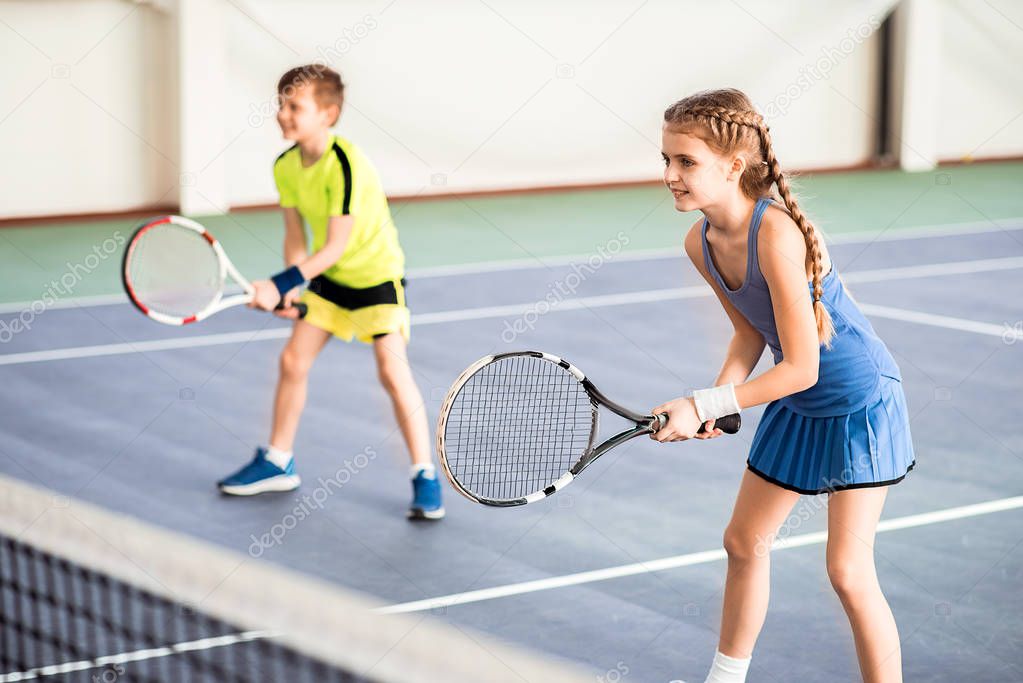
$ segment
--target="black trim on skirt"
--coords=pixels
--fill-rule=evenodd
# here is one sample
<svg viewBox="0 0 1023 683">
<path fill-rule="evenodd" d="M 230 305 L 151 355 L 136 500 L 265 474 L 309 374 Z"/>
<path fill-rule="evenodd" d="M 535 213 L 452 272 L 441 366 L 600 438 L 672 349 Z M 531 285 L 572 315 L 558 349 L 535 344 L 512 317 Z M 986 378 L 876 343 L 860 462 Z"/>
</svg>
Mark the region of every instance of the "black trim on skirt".
<svg viewBox="0 0 1023 683">
<path fill-rule="evenodd" d="M 355 310 L 375 305 L 390 304 L 399 304 L 398 293 L 393 281 L 387 281 L 368 288 L 353 288 L 342 285 L 320 275 L 311 280 L 308 287 L 309 291 L 344 309 Z M 407 285 L 403 277 L 400 281 L 403 288 Z"/>
<path fill-rule="evenodd" d="M 853 489 L 879 487 L 897 484 L 903 480 L 906 476 L 915 466 L 915 459 L 907 468 L 905 473 L 897 478 L 885 481 L 856 483 L 832 487 L 828 487 L 816 490 L 803 489 L 781 481 L 757 469 L 747 462 L 747 466 L 749 470 L 761 478 L 773 484 L 788 490 L 804 495 L 815 495 Z"/>
</svg>

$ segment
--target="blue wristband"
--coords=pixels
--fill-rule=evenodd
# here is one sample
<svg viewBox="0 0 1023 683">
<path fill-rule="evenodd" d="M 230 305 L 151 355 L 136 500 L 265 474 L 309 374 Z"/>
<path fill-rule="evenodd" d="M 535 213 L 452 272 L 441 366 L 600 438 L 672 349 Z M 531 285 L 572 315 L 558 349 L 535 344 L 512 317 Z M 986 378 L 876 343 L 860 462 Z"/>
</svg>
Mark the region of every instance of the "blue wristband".
<svg viewBox="0 0 1023 683">
<path fill-rule="evenodd" d="M 277 288 L 281 297 L 293 289 L 305 283 L 305 279 L 300 270 L 297 266 L 292 266 L 287 269 L 271 277 L 271 280 Z"/>
</svg>

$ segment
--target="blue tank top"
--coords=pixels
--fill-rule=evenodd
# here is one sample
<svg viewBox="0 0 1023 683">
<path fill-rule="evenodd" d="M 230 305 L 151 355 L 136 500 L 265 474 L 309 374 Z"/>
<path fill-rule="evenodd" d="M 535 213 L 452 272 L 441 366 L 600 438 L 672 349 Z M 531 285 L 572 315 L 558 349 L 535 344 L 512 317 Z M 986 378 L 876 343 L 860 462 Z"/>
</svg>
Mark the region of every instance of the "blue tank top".
<svg viewBox="0 0 1023 683">
<path fill-rule="evenodd" d="M 779 399 L 782 404 L 800 414 L 816 417 L 846 415 L 865 406 L 879 393 L 881 374 L 901 380 L 901 373 L 890 352 L 844 287 L 833 261 L 832 268 L 822 281 L 823 294 L 822 300 L 833 321 L 835 331 L 830 350 L 821 345 L 818 380 L 814 386 Z M 772 200 L 765 197 L 757 200 L 748 231 L 746 276 L 738 289 L 729 289 L 713 262 L 706 236 L 708 221 L 704 220 L 701 231 L 704 262 L 730 301 L 762 335 L 773 353 L 775 365 L 783 358 L 768 285 L 761 271 L 758 258 L 757 237 L 763 215 Z M 808 282 L 808 295 L 812 301 L 812 282 Z"/>
</svg>

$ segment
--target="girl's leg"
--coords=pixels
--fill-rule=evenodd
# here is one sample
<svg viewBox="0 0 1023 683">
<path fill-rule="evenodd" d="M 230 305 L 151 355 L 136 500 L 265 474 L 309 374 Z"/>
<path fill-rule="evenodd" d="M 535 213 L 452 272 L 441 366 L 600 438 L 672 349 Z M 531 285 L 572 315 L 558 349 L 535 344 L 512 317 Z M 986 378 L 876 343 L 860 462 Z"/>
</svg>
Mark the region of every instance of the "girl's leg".
<svg viewBox="0 0 1023 683">
<path fill-rule="evenodd" d="M 286 452 L 291 452 L 300 417 L 306 401 L 308 372 L 317 356 L 330 338 L 331 334 L 299 319 L 294 326 L 292 335 L 280 356 L 280 374 L 275 397 L 272 427 L 269 444 L 273 448 Z"/>
<path fill-rule="evenodd" d="M 827 558 L 827 569 L 830 580 L 843 605 L 851 624 L 862 677 L 865 683 L 897 683 L 902 681 L 900 642 L 896 623 L 878 582 L 873 553 L 874 537 L 887 492 L 887 486 L 840 491 L 830 495 L 829 508 Z"/>
<path fill-rule="evenodd" d="M 769 550 L 778 529 L 798 499 L 800 494 L 782 488 L 747 470 L 744 475 L 730 522 L 724 534 L 724 546 L 728 556 L 728 565 L 718 651 L 730 657 L 744 659 L 751 657 L 755 643 L 766 617 L 769 595 Z"/>
<path fill-rule="evenodd" d="M 407 446 L 413 465 L 427 465 L 432 462 L 426 408 L 411 371 L 407 355 L 407 347 L 404 337 L 399 333 L 392 333 L 374 339 L 374 349 L 380 381 L 391 398 L 397 421 Z"/>
</svg>

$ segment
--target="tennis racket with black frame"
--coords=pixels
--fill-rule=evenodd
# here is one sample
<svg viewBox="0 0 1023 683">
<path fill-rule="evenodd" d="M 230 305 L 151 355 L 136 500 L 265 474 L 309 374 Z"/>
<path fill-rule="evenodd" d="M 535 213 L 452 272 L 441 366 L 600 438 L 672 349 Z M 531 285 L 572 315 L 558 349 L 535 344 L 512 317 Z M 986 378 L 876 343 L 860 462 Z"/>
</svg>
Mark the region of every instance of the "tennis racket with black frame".
<svg viewBox="0 0 1023 683">
<path fill-rule="evenodd" d="M 537 351 L 518 351 L 486 356 L 473 363 L 457 378 L 445 397 L 437 428 L 437 448 L 443 470 L 455 489 L 471 500 L 488 506 L 507 507 L 537 502 L 564 488 L 592 463 L 613 448 L 636 437 L 658 431 L 667 421 L 667 414 L 646 415 L 629 410 L 605 397 L 579 369 L 557 356 Z M 636 424 L 597 445 L 600 406 Z M 734 414 L 717 419 L 714 426 L 731 435 L 740 430 L 740 415 Z"/>
<path fill-rule="evenodd" d="M 230 307 L 249 304 L 253 300 L 254 288 L 232 263 L 220 243 L 199 222 L 179 216 L 170 215 L 148 219 L 135 230 L 125 249 L 122 267 L 122 281 L 127 295 L 136 308 L 155 321 L 170 325 L 182 325 L 197 322 Z M 240 287 L 242 293 L 226 295 L 228 276 Z M 304 303 L 294 303 L 301 319 L 308 309 Z"/>
</svg>

